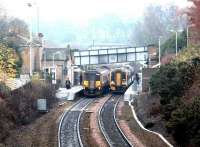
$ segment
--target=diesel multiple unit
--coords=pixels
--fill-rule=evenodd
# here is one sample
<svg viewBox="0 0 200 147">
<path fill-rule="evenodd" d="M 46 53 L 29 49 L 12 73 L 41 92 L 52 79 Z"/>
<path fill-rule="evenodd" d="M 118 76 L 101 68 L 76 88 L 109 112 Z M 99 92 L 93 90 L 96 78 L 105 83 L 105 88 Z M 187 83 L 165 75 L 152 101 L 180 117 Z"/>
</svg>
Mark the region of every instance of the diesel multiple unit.
<svg viewBox="0 0 200 147">
<path fill-rule="evenodd" d="M 108 92 L 109 88 L 109 80 L 108 76 L 109 74 L 109 70 L 104 68 L 99 68 L 99 69 L 83 71 L 82 77 L 83 79 L 82 83 L 84 90 L 84 95 L 92 97 L 97 96 L 99 96 L 107 92 Z"/>
<path fill-rule="evenodd" d="M 93 97 L 100 96 L 106 93 L 110 90 L 113 92 L 117 92 L 122 93 L 128 88 L 133 81 L 134 80 L 132 67 L 128 66 L 127 66 L 120 67 L 116 67 L 111 69 L 107 68 L 99 68 L 92 70 L 86 70 L 82 72 L 82 85 L 84 89 L 83 91 L 85 96 Z"/>
<path fill-rule="evenodd" d="M 125 92 L 125 91 L 130 85 L 133 81 L 134 80 L 133 75 L 133 71 L 131 67 L 129 66 L 123 66 L 125 67 L 117 68 L 116 68 L 110 71 L 110 80 L 109 78 L 110 84 L 110 90 L 113 92 L 123 92 L 121 93 Z"/>
</svg>

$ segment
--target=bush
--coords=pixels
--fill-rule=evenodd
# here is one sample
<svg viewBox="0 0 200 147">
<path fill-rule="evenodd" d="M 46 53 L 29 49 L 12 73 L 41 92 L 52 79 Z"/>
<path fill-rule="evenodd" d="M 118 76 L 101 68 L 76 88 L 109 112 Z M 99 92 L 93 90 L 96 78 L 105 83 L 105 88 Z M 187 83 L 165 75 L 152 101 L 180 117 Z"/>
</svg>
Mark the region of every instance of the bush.
<svg viewBox="0 0 200 147">
<path fill-rule="evenodd" d="M 164 66 L 161 66 L 160 70 L 158 71 L 151 77 L 150 82 L 150 86 L 152 94 L 159 94 L 161 98 L 161 104 L 165 105 L 171 103 L 169 102 L 175 98 L 173 97 L 181 97 L 184 93 L 184 91 L 190 87 L 193 82 L 194 71 L 194 67 L 188 63 L 179 63 L 178 65 L 176 64 L 168 64 Z"/>
<path fill-rule="evenodd" d="M 151 90 L 153 94 L 159 94 L 161 98 L 161 104 L 168 104 L 170 101 L 174 96 L 178 97 L 181 96 L 183 90 L 183 86 L 181 81 L 177 67 L 173 65 L 169 64 L 165 66 L 161 66 L 160 70 L 154 74 L 150 80 L 150 84 Z"/>
<path fill-rule="evenodd" d="M 2 82 L 0 82 L 0 98 L 6 99 L 5 98 L 10 96 L 10 91 L 11 91 L 9 87 L 8 87 Z"/>
<path fill-rule="evenodd" d="M 42 98 L 46 98 L 48 107 L 51 107 L 53 103 L 57 102 L 56 101 L 55 94 L 55 89 L 51 84 L 47 83 L 44 81 L 35 80 L 21 88 L 18 89 L 12 92 L 11 96 L 8 101 L 8 104 L 10 108 L 15 114 L 15 120 L 17 124 L 26 124 L 33 120 L 37 117 L 38 113 L 37 112 L 37 99 Z"/>
<path fill-rule="evenodd" d="M 0 131 L 1 129 L 0 134 L 0 141 L 4 140 L 9 134 L 10 129 L 13 128 L 14 124 L 12 120 L 13 120 L 13 115 L 7 106 L 5 102 L 6 101 L 1 101 L 0 104 Z"/>
<path fill-rule="evenodd" d="M 29 123 L 38 117 L 37 107 L 36 103 L 38 98 L 45 98 L 47 99 L 47 103 L 49 108 L 55 103 L 57 99 L 55 97 L 55 87 L 49 83 L 44 81 L 35 80 L 30 83 L 22 87 L 11 92 L 10 89 L 5 86 L 5 85 L 6 84 L 0 83 L 1 96 L 0 101 L 0 142 L 4 140 L 9 134 L 10 130 L 17 126 L 24 125 Z"/>
<path fill-rule="evenodd" d="M 172 132 L 173 135 L 176 141 L 182 146 L 198 146 L 200 143 L 200 97 L 196 97 L 191 104 L 187 105 L 182 105 L 174 111 L 173 111 L 170 119 L 168 123 L 167 122 L 167 127 L 170 132 Z"/>
</svg>

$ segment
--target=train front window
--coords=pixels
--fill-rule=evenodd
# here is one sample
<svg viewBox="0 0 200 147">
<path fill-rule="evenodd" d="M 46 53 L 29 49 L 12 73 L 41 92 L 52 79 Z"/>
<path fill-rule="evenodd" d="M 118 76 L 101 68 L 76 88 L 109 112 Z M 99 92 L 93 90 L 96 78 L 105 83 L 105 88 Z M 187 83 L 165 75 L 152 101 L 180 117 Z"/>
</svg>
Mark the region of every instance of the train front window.
<svg viewBox="0 0 200 147">
<path fill-rule="evenodd" d="M 111 81 L 114 81 L 115 79 L 114 72 L 111 72 Z"/>
<path fill-rule="evenodd" d="M 125 80 L 126 78 L 126 73 L 124 72 L 123 71 L 121 76 L 122 80 Z"/>
<path fill-rule="evenodd" d="M 91 81 L 101 80 L 100 79 L 100 75 L 98 75 L 95 73 L 85 73 L 84 76 L 84 80 Z"/>
</svg>

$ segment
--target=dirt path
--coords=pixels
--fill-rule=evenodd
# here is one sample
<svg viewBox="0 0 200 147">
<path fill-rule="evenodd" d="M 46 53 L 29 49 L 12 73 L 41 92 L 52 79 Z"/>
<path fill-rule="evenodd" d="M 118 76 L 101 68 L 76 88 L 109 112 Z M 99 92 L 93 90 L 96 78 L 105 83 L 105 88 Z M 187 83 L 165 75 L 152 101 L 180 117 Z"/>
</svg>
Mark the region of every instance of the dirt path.
<svg viewBox="0 0 200 147">
<path fill-rule="evenodd" d="M 16 130 L 13 130 L 10 137 L 6 140 L 6 147 L 55 147 L 58 145 L 57 144 L 58 125 L 60 117 L 62 114 L 65 108 L 69 107 L 73 102 L 67 102 L 62 106 L 58 106 L 53 109 L 48 113 L 42 116 L 32 123 L 26 126 L 22 126 L 22 127 Z"/>
<path fill-rule="evenodd" d="M 124 103 L 122 100 L 118 106 L 118 112 L 117 112 L 119 120 L 120 125 L 123 131 L 132 143 L 137 147 L 167 147 L 167 145 L 161 138 L 156 135 L 149 132 L 145 131 L 142 129 L 134 118 L 132 112 L 131 108 L 128 104 L 124 104 Z"/>
<path fill-rule="evenodd" d="M 123 118 L 124 119 L 119 119 L 118 124 L 119 122 L 119 125 L 123 132 L 131 143 L 133 143 L 131 144 L 135 146 L 133 147 L 145 147 L 145 146 L 131 130 L 127 121 L 131 120 L 130 119 L 126 114 L 126 116 L 122 116 L 125 114 L 122 111 L 123 105 L 124 107 L 124 102 L 122 101 L 120 101 L 117 108 L 117 115 L 119 118 Z"/>
<path fill-rule="evenodd" d="M 88 133 L 86 134 L 84 134 L 84 141 L 85 139 L 87 140 L 86 145 L 90 147 L 106 147 L 108 146 L 106 140 L 105 141 L 104 137 L 99 128 L 98 121 L 98 112 L 101 107 L 110 96 L 106 96 L 106 97 L 95 100 L 95 101 L 92 105 L 87 108 L 85 116 L 87 116 L 84 118 L 86 118 L 90 121 L 85 121 L 84 125 L 83 126 L 87 127 L 86 130 L 88 128 Z M 89 124 L 86 124 L 87 123 Z"/>
</svg>

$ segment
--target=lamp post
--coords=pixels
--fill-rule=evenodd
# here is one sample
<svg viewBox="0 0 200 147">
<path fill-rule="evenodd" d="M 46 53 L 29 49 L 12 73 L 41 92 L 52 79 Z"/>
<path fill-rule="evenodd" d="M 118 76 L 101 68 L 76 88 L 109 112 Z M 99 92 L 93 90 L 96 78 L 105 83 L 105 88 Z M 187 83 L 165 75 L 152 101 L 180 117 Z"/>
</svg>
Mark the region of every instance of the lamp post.
<svg viewBox="0 0 200 147">
<path fill-rule="evenodd" d="M 186 33 L 187 39 L 187 47 L 188 49 L 189 41 L 189 26 L 187 26 L 187 31 L 186 29 L 187 33 L 186 31 L 187 35 Z"/>
<path fill-rule="evenodd" d="M 159 49 L 159 68 L 161 65 L 161 36 L 159 36 L 159 43 L 158 41 Z"/>
<path fill-rule="evenodd" d="M 29 37 L 29 55 L 30 61 L 29 59 L 30 64 L 29 62 L 30 69 L 29 67 L 30 72 L 29 70 L 30 74 L 31 77 L 32 75 L 32 23 L 31 14 L 30 17 L 30 24 Z M 30 9 L 32 6 L 32 4 L 31 3 L 27 3 L 27 5 Z"/>
<path fill-rule="evenodd" d="M 53 69 L 54 75 L 54 79 L 52 79 L 52 84 L 56 84 L 56 72 L 55 59 L 55 55 L 59 54 L 61 52 L 56 51 L 58 52 L 53 53 Z"/>
<path fill-rule="evenodd" d="M 170 32 L 175 32 L 175 40 L 176 44 L 175 42 L 176 46 L 176 55 L 177 57 L 178 49 L 178 32 L 182 32 L 184 30 L 170 30 Z"/>
<path fill-rule="evenodd" d="M 189 45 L 189 28 L 191 28 L 195 26 L 194 24 L 188 24 L 187 27 L 187 31 L 186 29 L 187 33 L 187 49 Z"/>
</svg>

